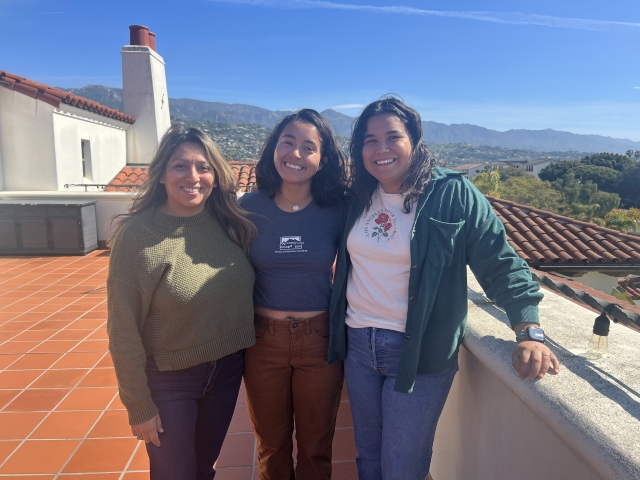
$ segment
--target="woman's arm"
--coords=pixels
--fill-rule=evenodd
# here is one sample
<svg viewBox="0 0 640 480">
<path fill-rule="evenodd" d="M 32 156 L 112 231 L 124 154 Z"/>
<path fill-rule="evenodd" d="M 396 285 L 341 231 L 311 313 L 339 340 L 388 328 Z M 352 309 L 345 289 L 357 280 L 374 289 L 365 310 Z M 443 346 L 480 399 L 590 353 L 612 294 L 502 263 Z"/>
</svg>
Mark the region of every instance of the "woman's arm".
<svg viewBox="0 0 640 480">
<path fill-rule="evenodd" d="M 464 208 L 466 215 L 465 221 L 467 257 L 468 264 L 489 298 L 506 311 L 510 322 L 516 334 L 530 326 L 539 327 L 538 304 L 543 295 L 539 291 L 539 284 L 532 279 L 529 267 L 524 260 L 519 257 L 508 243 L 503 225 L 484 196 L 472 186 L 466 185 Z M 522 380 L 526 378 L 532 381 L 543 378 L 551 367 L 554 374 L 559 373 L 559 362 L 547 346 L 539 342 L 526 340 L 518 343 L 512 355 L 512 363 Z"/>
<path fill-rule="evenodd" d="M 141 337 L 141 332 L 151 304 L 151 295 L 144 292 L 140 285 L 130 280 L 126 281 L 116 276 L 118 272 L 117 266 L 112 265 L 107 283 L 108 301 L 108 314 L 107 329 L 109 336 L 109 349 L 111 353 L 118 382 L 121 400 L 127 409 L 129 416 L 129 424 L 134 425 L 143 423 L 158 415 L 158 410 L 153 401 L 149 390 L 145 371 L 146 361 L 145 351 Z"/>
</svg>

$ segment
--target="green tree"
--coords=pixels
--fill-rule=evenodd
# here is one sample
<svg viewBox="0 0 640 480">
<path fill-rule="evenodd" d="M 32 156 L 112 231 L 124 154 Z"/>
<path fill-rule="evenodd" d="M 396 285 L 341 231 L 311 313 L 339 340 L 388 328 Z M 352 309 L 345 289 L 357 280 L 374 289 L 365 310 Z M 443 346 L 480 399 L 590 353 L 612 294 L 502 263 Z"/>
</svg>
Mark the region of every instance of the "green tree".
<svg viewBox="0 0 640 480">
<path fill-rule="evenodd" d="M 610 168 L 621 172 L 626 168 L 633 166 L 636 162 L 628 156 L 612 153 L 604 152 L 591 155 L 583 158 L 580 163 L 587 165 L 593 165 Z"/>
<path fill-rule="evenodd" d="M 598 185 L 590 181 L 582 183 L 575 178 L 573 173 L 568 173 L 564 178 L 556 180 L 553 184 L 554 189 L 562 193 L 571 211 L 570 216 L 583 221 L 591 221 L 595 218 L 602 218 L 609 212 L 620 205 L 620 198 L 618 194 L 599 191 Z"/>
<path fill-rule="evenodd" d="M 582 189 L 579 182 L 575 177 L 574 172 L 568 172 L 563 178 L 559 178 L 553 182 L 553 188 L 563 194 L 565 198 L 567 203 L 570 205 L 577 203 Z"/>
<path fill-rule="evenodd" d="M 594 212 L 595 217 L 603 218 L 611 211 L 619 207 L 621 202 L 619 195 L 612 193 L 597 191 L 593 196 L 590 201 L 597 206 Z"/>
<path fill-rule="evenodd" d="M 638 211 L 637 218 L 634 218 L 633 212 L 620 209 L 614 209 L 605 216 L 605 226 L 625 233 L 629 231 L 629 229 L 637 229 L 640 222 L 640 210 L 636 209 L 631 209 Z"/>
<path fill-rule="evenodd" d="M 500 184 L 500 190 L 501 198 L 525 205 L 563 215 L 568 213 L 568 207 L 561 193 L 552 187 L 551 183 L 539 180 L 532 176 L 527 175 L 523 177 L 513 177 L 505 182 Z"/>
<path fill-rule="evenodd" d="M 540 180 L 544 181 L 553 182 L 559 178 L 563 178 L 567 173 L 571 172 L 580 165 L 580 161 L 564 161 L 560 162 L 554 163 L 544 168 L 540 171 L 539 176 Z"/>
<path fill-rule="evenodd" d="M 509 179 L 514 177 L 518 177 L 531 176 L 521 169 L 517 168 L 510 167 L 506 167 L 499 170 L 500 176 L 500 181 L 505 182 Z"/>
<path fill-rule="evenodd" d="M 620 180 L 622 173 L 610 168 L 592 165 L 578 165 L 573 170 L 574 175 L 583 183 L 590 181 L 598 185 L 599 190 L 603 190 L 609 192 L 616 192 L 616 187 Z"/>
<path fill-rule="evenodd" d="M 490 195 L 499 198 L 500 196 L 500 173 L 497 171 L 485 171 L 473 177 L 472 181 L 476 187 L 480 190 L 480 192 L 486 195 Z"/>
<path fill-rule="evenodd" d="M 598 189 L 610 192 L 616 192 L 617 185 L 620 180 L 621 172 L 617 171 L 612 168 L 589 164 L 584 164 L 577 161 L 566 161 L 556 163 L 544 168 L 539 175 L 541 180 L 553 182 L 560 178 L 564 178 L 567 174 L 572 173 L 582 183 L 590 181 L 598 185 Z"/>
<path fill-rule="evenodd" d="M 621 203 L 624 208 L 629 208 L 633 207 L 640 208 L 640 164 L 636 163 L 633 167 L 626 169 L 621 176 L 620 180 L 617 185 L 615 191 L 621 196 Z"/>
</svg>

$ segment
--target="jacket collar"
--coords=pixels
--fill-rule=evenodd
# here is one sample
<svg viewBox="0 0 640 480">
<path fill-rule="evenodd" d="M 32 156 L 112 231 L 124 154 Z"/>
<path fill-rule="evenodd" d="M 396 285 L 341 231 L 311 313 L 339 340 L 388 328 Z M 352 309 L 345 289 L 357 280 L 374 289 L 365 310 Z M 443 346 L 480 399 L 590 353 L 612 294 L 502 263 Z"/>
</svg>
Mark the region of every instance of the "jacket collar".
<svg viewBox="0 0 640 480">
<path fill-rule="evenodd" d="M 418 199 L 416 207 L 416 219 L 414 222 L 414 228 L 417 220 L 428 199 L 433 191 L 438 182 L 454 177 L 461 177 L 462 173 L 457 171 L 438 166 L 435 166 L 432 171 L 432 177 L 424 192 Z"/>
</svg>

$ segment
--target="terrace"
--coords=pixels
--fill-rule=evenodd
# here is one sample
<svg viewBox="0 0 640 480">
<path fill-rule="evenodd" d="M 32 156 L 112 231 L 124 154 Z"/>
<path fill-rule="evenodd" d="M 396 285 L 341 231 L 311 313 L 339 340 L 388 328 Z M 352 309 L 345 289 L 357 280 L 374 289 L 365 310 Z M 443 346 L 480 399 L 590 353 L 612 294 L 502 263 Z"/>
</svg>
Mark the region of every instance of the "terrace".
<svg viewBox="0 0 640 480">
<path fill-rule="evenodd" d="M 139 480 L 148 478 L 148 461 L 143 444 L 132 437 L 125 410 L 118 397 L 116 380 L 108 350 L 106 327 L 106 280 L 108 268 L 108 251 L 95 251 L 85 257 L 0 257 L 0 479 Z M 247 415 L 243 388 L 237 403 L 236 410 L 217 467 L 216 480 L 257 480 L 255 440 Z M 348 400 L 345 392 L 339 413 L 334 445 L 334 479 L 355 479 L 355 450 Z"/>
<path fill-rule="evenodd" d="M 535 269 L 534 275 L 546 290 L 540 307 L 542 323 L 552 348 L 562 363 L 561 374 L 533 383 L 519 381 L 510 364 L 514 337 L 503 312 L 485 298 L 473 275 L 469 273 L 469 320 L 467 333 L 460 356 L 460 368 L 437 429 L 431 473 L 433 480 L 507 480 L 640 478 L 640 376 L 637 370 L 637 353 L 640 349 L 640 334 L 620 324 L 611 324 L 610 353 L 599 360 L 589 360 L 584 355 L 596 315 L 610 303 L 621 305 L 608 310 L 610 316 L 638 330 L 640 308 L 599 292 L 580 283 Z M 127 480 L 148 478 L 148 462 L 143 445 L 132 437 L 124 409 L 118 398 L 116 380 L 108 352 L 106 330 L 106 285 L 109 251 L 97 250 L 84 257 L 0 257 L 0 478 Z M 243 390 L 219 460 L 217 479 L 257 479 L 255 440 L 247 415 Z M 2 192 L 0 198 L 31 202 L 43 200 L 97 200 L 98 241 L 108 239 L 111 216 L 125 211 L 134 194 L 127 192 Z M 345 390 L 339 413 L 334 445 L 334 479 L 356 479 L 355 453 L 348 397 Z M 538 251 L 514 236 L 510 241 L 523 258 Z M 636 258 L 640 253 L 634 236 L 628 243 L 615 243 Z M 507 224 L 522 229 L 513 220 Z"/>
</svg>

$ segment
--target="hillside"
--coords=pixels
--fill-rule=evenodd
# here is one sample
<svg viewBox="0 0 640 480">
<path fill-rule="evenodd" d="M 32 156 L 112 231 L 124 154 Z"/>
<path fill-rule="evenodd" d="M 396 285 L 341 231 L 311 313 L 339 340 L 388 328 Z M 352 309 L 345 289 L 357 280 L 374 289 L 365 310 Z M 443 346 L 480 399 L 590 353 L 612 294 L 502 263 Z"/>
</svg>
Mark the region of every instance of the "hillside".
<svg viewBox="0 0 640 480">
<path fill-rule="evenodd" d="M 558 161 L 573 160 L 582 158 L 588 155 L 588 153 L 575 151 L 560 151 L 542 152 L 533 150 L 521 149 L 511 149 L 493 146 L 477 146 L 466 143 L 449 143 L 445 144 L 431 143 L 428 148 L 436 158 L 448 166 L 453 166 L 470 163 L 479 163 L 492 162 L 506 160 L 524 160 L 528 161 L 535 160 L 542 158 L 550 158 Z"/>
<path fill-rule="evenodd" d="M 202 129 L 218 144 L 223 152 L 232 161 L 257 161 L 261 146 L 271 131 L 271 128 L 258 125 L 233 125 L 203 121 L 187 121 L 174 119 L 174 123 L 179 123 Z M 516 159 L 531 160 L 548 157 L 559 161 L 582 158 L 587 154 L 580 152 L 540 152 L 529 150 L 519 150 L 485 146 L 479 147 L 467 144 L 430 144 L 429 148 L 437 159 L 448 166 L 454 166 L 466 163 L 481 163 L 509 159 Z M 338 140 L 345 153 L 348 147 L 348 138 L 344 136 L 338 136 Z"/>
<path fill-rule="evenodd" d="M 629 150 L 640 150 L 640 142 L 597 135 L 582 135 L 549 129 L 541 130 L 532 130 L 518 129 L 501 132 L 470 124 L 454 124 L 448 125 L 430 121 L 423 121 L 424 139 L 429 144 L 445 144 L 452 143 L 505 148 L 510 149 L 556 152 L 574 151 L 581 152 L 604 152 L 623 153 Z M 274 111 L 246 104 L 231 104 L 182 98 L 178 99 L 170 98 L 169 102 L 172 118 L 184 121 L 206 121 L 225 124 L 252 124 L 273 127 L 288 111 Z M 123 106 L 122 89 L 93 85 L 83 87 L 63 90 L 91 99 L 110 107 L 122 110 Z M 329 109 L 322 112 L 333 124 L 339 134 L 345 136 L 350 136 L 353 117 Z"/>
</svg>

